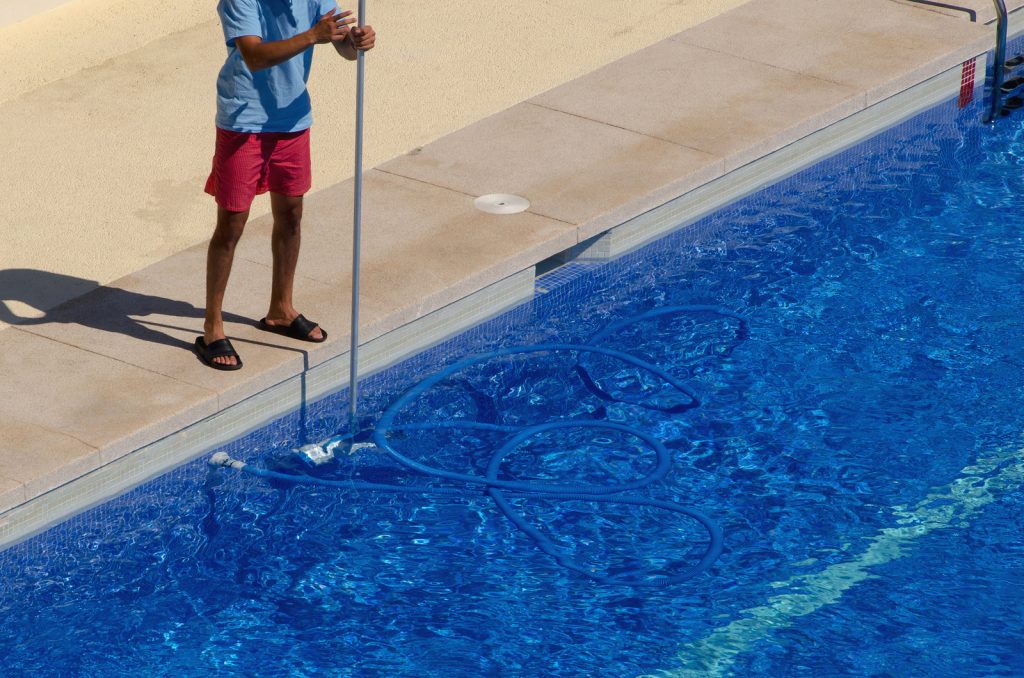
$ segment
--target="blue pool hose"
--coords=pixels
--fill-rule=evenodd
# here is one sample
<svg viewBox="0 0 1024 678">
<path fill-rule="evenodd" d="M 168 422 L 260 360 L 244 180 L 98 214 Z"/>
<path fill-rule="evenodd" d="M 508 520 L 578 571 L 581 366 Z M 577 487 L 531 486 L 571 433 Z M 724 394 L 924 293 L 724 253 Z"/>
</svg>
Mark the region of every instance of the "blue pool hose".
<svg viewBox="0 0 1024 678">
<path fill-rule="evenodd" d="M 720 555 L 723 545 L 723 534 L 720 526 L 705 515 L 676 503 L 621 493 L 642 488 L 664 478 L 671 468 L 671 453 L 660 441 L 642 430 L 620 423 L 592 420 L 565 420 L 525 426 L 512 426 L 462 420 L 394 425 L 395 420 L 401 410 L 439 382 L 468 367 L 499 357 L 542 352 L 570 351 L 578 354 L 576 369 L 587 388 L 600 398 L 666 412 L 678 412 L 698 406 L 699 402 L 693 390 L 662 369 L 627 353 L 591 345 L 631 325 L 658 317 L 681 313 L 709 313 L 738 320 L 737 343 L 748 337 L 747 321 L 740 315 L 714 306 L 690 305 L 659 308 L 609 325 L 592 337 L 588 344 L 567 344 L 553 343 L 507 348 L 467 357 L 424 379 L 405 392 L 385 410 L 373 432 L 374 443 L 403 465 L 424 475 L 480 487 L 480 492 L 466 489 L 335 480 L 277 472 L 248 465 L 221 452 L 211 456 L 210 465 L 236 469 L 258 476 L 296 484 L 318 485 L 348 490 L 366 490 L 399 493 L 417 492 L 448 496 L 489 496 L 502 513 L 560 565 L 601 583 L 645 587 L 666 586 L 687 580 L 706 570 Z M 612 576 L 602 575 L 575 561 L 549 538 L 527 522 L 505 498 L 505 492 L 566 500 L 645 506 L 687 516 L 703 526 L 710 539 L 698 563 L 671 575 L 645 576 L 642 571 L 632 570 Z M 643 478 L 617 485 L 556 484 L 533 481 L 501 480 L 498 475 L 503 460 L 525 441 L 544 432 L 569 428 L 590 428 L 618 431 L 640 439 L 656 453 L 656 467 Z M 440 429 L 471 429 L 515 434 L 492 454 L 485 477 L 437 469 L 411 459 L 394 448 L 388 438 L 390 432 Z M 656 376 L 687 397 L 686 402 L 671 408 L 621 399 L 604 390 L 590 375 L 583 357 L 595 354 L 608 356 Z"/>
</svg>

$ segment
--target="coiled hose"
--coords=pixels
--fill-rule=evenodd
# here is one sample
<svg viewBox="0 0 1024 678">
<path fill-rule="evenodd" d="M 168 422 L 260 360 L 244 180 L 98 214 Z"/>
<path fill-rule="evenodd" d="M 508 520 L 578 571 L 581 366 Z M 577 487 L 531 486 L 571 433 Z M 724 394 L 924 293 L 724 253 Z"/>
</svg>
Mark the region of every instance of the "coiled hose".
<svg viewBox="0 0 1024 678">
<path fill-rule="evenodd" d="M 345 481 L 290 474 L 254 467 L 232 459 L 223 451 L 210 458 L 211 465 L 232 468 L 258 476 L 296 484 L 318 485 L 347 490 L 361 490 L 399 493 L 427 493 L 445 496 L 488 496 L 505 516 L 560 565 L 600 583 L 646 587 L 666 586 L 687 580 L 706 570 L 721 554 L 724 535 L 719 525 L 703 514 L 674 502 L 655 500 L 638 495 L 624 493 L 644 488 L 666 476 L 672 466 L 670 452 L 660 441 L 640 429 L 621 423 L 592 420 L 565 420 L 525 426 L 511 426 L 464 420 L 396 425 L 395 420 L 402 410 L 439 382 L 469 367 L 495 358 L 523 354 L 566 351 L 577 353 L 576 371 L 587 388 L 602 400 L 621 402 L 673 414 L 700 406 L 695 392 L 682 382 L 658 367 L 627 353 L 592 345 L 631 325 L 655 318 L 681 313 L 708 313 L 736 320 L 738 325 L 735 335 L 737 344 L 748 337 L 748 323 L 742 316 L 714 306 L 690 305 L 663 307 L 611 324 L 593 336 L 587 344 L 551 343 L 507 348 L 467 357 L 424 379 L 405 392 L 384 411 L 372 434 L 374 443 L 407 468 L 425 475 L 481 488 L 475 492 L 468 489 Z M 506 499 L 507 494 L 540 496 L 552 499 L 645 506 L 687 516 L 702 525 L 709 537 L 706 549 L 697 563 L 671 575 L 647 575 L 637 569 L 610 576 L 597 573 L 575 561 L 549 538 L 527 522 Z M 589 428 L 623 432 L 646 443 L 656 454 L 655 468 L 644 477 L 617 485 L 564 484 L 500 479 L 498 474 L 504 460 L 521 444 L 534 436 L 556 429 Z M 459 473 L 435 468 L 414 460 L 395 449 L 388 437 L 390 432 L 441 429 L 470 429 L 514 434 L 492 454 L 485 476 Z M 608 356 L 656 376 L 687 397 L 686 402 L 668 407 L 621 399 L 603 389 L 589 374 L 585 358 L 595 354 Z"/>
</svg>

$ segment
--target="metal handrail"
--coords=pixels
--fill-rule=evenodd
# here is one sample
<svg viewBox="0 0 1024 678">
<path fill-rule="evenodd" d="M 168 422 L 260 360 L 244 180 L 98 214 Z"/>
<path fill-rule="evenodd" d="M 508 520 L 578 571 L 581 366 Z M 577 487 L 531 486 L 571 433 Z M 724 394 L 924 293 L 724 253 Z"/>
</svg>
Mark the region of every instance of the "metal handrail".
<svg viewBox="0 0 1024 678">
<path fill-rule="evenodd" d="M 983 122 L 989 123 L 996 119 L 1002 111 L 1003 101 L 1002 87 L 1004 83 L 1007 24 L 1007 12 L 1004 0 L 992 0 L 996 11 L 996 42 L 993 69 L 993 75 L 991 101 L 991 107 Z M 908 0 L 909 2 L 939 7 L 967 13 L 973 23 L 977 21 L 977 14 L 973 9 L 931 0 Z"/>
<path fill-rule="evenodd" d="M 993 0 L 997 15 L 997 38 L 994 57 L 991 108 L 984 122 L 989 123 L 995 120 L 1002 110 L 1002 88 L 1004 77 L 1006 44 L 1007 24 L 1007 10 L 1003 0 Z"/>
<path fill-rule="evenodd" d="M 932 6 L 964 12 L 968 14 L 972 22 L 977 22 L 977 14 L 975 10 L 969 8 L 938 2 L 931 0 L 907 0 L 910 2 Z"/>
</svg>

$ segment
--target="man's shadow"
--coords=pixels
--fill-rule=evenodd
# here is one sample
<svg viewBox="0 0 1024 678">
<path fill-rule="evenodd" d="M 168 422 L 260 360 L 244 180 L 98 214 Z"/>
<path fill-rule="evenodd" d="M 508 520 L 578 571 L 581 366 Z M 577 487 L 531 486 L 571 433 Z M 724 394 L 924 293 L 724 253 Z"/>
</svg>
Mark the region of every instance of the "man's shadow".
<svg viewBox="0 0 1024 678">
<path fill-rule="evenodd" d="M 0 321 L 16 326 L 29 326 L 64 323 L 77 324 L 107 332 L 120 334 L 146 341 L 192 351 L 193 344 L 154 328 L 201 333 L 204 310 L 187 302 L 102 286 L 96 281 L 34 269 L 0 269 Z M 20 302 L 36 309 L 44 309 L 57 305 L 40 317 L 20 316 L 3 300 Z M 138 316 L 169 316 L 201 321 L 186 323 L 181 326 L 139 319 Z M 224 312 L 224 321 L 253 324 L 253 319 Z"/>
<path fill-rule="evenodd" d="M 78 324 L 95 329 L 181 349 L 193 353 L 193 343 L 158 330 L 162 328 L 196 335 L 201 334 L 205 310 L 183 301 L 102 286 L 96 281 L 33 269 L 0 269 L 0 320 L 14 326 L 36 326 L 50 324 Z M 299 410 L 299 439 L 308 443 L 306 381 L 305 374 L 310 368 L 307 353 L 299 349 L 249 340 L 248 342 L 302 353 L 304 359 Z M 22 316 L 11 310 L 5 300 L 20 302 L 36 309 L 42 309 L 59 304 L 39 317 Z M 174 324 L 136 318 L 150 315 L 169 316 L 191 321 Z M 227 322 L 255 325 L 253 318 L 224 312 L 223 319 Z"/>
</svg>

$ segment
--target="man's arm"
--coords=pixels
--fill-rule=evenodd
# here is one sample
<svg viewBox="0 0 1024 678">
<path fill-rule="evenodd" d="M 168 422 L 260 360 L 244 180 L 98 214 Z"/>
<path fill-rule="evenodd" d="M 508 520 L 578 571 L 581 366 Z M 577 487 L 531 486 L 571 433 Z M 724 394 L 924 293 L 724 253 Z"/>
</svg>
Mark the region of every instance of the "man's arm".
<svg viewBox="0 0 1024 678">
<path fill-rule="evenodd" d="M 347 11 L 336 14 L 333 8 L 311 29 L 284 40 L 265 42 L 258 36 L 249 35 L 236 38 L 235 44 L 250 71 L 254 72 L 280 64 L 300 54 L 314 45 L 333 42 L 337 48 L 340 44 L 348 44 L 349 25 L 355 23 L 355 19 L 350 17 L 352 11 Z M 353 59 L 355 58 L 353 47 Z"/>
</svg>

